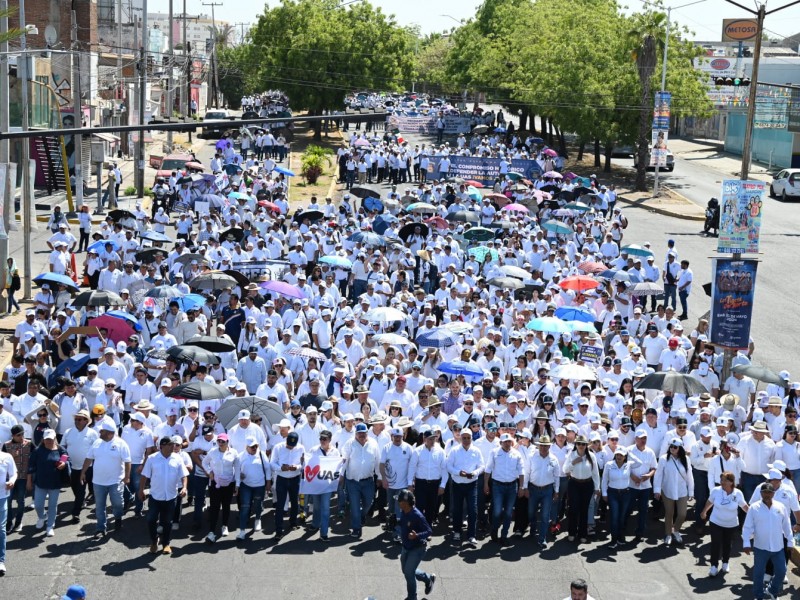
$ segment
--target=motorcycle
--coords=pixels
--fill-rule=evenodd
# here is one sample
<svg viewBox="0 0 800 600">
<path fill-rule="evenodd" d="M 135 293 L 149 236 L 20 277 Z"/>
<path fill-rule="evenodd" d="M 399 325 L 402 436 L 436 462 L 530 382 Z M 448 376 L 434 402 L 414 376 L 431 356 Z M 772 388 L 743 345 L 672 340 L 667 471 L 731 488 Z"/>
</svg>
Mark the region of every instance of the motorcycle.
<svg viewBox="0 0 800 600">
<path fill-rule="evenodd" d="M 715 198 L 711 198 L 708 202 L 705 211 L 705 220 L 702 234 L 706 236 L 710 235 L 714 237 L 718 237 L 718 232 L 720 220 L 720 208 L 719 201 Z M 713 234 L 708 233 L 713 230 Z"/>
</svg>

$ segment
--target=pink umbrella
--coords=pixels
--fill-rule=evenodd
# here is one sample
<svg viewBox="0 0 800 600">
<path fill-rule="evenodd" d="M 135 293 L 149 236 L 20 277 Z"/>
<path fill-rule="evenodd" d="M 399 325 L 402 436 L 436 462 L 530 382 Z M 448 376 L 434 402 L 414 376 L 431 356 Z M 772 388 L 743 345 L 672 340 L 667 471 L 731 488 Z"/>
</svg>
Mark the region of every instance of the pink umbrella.
<svg viewBox="0 0 800 600">
<path fill-rule="evenodd" d="M 354 143 L 354 146 L 357 147 L 371 146 L 372 144 L 368 140 L 361 138 Z"/>
<path fill-rule="evenodd" d="M 120 341 L 127 341 L 130 336 L 134 334 L 134 330 L 124 320 L 107 315 L 105 315 L 95 318 L 88 322 L 89 326 L 108 329 L 108 338 L 116 343 Z"/>
<path fill-rule="evenodd" d="M 549 148 L 548 148 L 543 151 L 543 152 L 546 156 L 553 157 L 554 157 L 558 156 L 557 152 Z"/>
<path fill-rule="evenodd" d="M 484 186 L 481 182 L 474 180 L 467 180 L 466 179 L 465 184 L 470 185 L 476 188 L 484 188 Z"/>
<path fill-rule="evenodd" d="M 579 177 L 578 175 L 573 172 L 566 172 L 568 173 L 564 174 L 564 177 L 568 179 L 575 179 Z"/>
<path fill-rule="evenodd" d="M 271 280 L 259 283 L 261 288 L 269 291 L 275 293 L 292 298 L 304 299 L 306 296 L 305 292 L 296 286 L 293 285 L 286 282 L 274 280 Z"/>
<path fill-rule="evenodd" d="M 539 204 L 543 201 L 552 199 L 552 194 L 545 192 L 541 190 L 536 190 L 533 192 L 533 196 Z"/>
<path fill-rule="evenodd" d="M 439 216 L 434 216 L 424 220 L 425 223 L 432 225 L 438 229 L 443 230 L 449 229 L 449 222 L 443 218 Z"/>
<path fill-rule="evenodd" d="M 529 212 L 529 209 L 523 205 L 518 203 L 513 203 L 505 206 L 500 210 L 505 211 L 512 212 L 510 211 L 521 212 L 525 212 L 525 213 Z"/>
<path fill-rule="evenodd" d="M 554 171 L 548 171 L 543 174 L 543 177 L 546 178 L 557 179 L 561 179 L 562 175 L 558 172 Z"/>
</svg>

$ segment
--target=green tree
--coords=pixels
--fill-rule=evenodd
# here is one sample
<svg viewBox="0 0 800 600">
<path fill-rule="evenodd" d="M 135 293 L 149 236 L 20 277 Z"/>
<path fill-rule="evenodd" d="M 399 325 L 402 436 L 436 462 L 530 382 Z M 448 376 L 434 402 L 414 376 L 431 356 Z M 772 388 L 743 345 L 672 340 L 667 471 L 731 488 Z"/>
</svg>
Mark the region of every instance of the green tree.
<svg viewBox="0 0 800 600">
<path fill-rule="evenodd" d="M 220 91 L 223 95 L 226 101 L 227 106 L 235 110 L 239 109 L 241 105 L 241 100 L 245 86 L 245 74 L 241 67 L 242 61 L 246 55 L 242 46 L 237 46 L 219 49 L 217 58 L 218 64 L 220 84 Z"/>
</svg>

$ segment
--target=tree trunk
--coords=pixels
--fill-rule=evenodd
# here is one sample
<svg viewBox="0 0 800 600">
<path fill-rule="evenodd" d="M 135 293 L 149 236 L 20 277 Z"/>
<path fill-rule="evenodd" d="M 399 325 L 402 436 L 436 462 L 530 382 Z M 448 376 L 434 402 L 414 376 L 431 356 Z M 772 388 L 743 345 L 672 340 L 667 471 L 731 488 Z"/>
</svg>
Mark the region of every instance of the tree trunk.
<svg viewBox="0 0 800 600">
<path fill-rule="evenodd" d="M 531 112 L 530 117 L 530 131 L 533 136 L 537 136 L 536 121 L 536 114 Z"/>
<path fill-rule="evenodd" d="M 578 162 L 582 161 L 585 149 L 585 141 L 581 141 L 578 148 L 577 160 Z"/>
<path fill-rule="evenodd" d="M 553 128 L 552 117 L 548 117 L 547 122 L 547 142 L 548 146 L 553 147 Z"/>
<path fill-rule="evenodd" d="M 556 126 L 556 131 L 558 139 L 559 145 L 559 152 L 562 157 L 567 158 L 568 156 L 566 141 L 562 131 Z"/>
<path fill-rule="evenodd" d="M 649 142 L 648 138 L 650 133 L 653 107 L 653 101 L 651 95 L 652 79 L 657 63 L 657 54 L 656 41 L 652 35 L 645 38 L 637 55 L 637 67 L 642 90 L 640 109 L 639 129 L 637 139 L 638 145 L 637 150 L 637 168 L 635 186 L 637 191 L 647 191 L 646 171 Z"/>
<path fill-rule="evenodd" d="M 606 174 L 611 172 L 611 157 L 614 146 L 614 144 L 611 140 L 605 143 L 605 162 L 603 170 Z"/>
<path fill-rule="evenodd" d="M 601 162 L 600 155 L 601 151 L 600 140 L 595 138 L 594 145 L 594 167 L 597 168 L 601 167 Z"/>
<path fill-rule="evenodd" d="M 321 141 L 322 137 L 322 121 L 316 120 L 310 124 L 314 132 L 313 139 L 315 141 Z M 316 116 L 322 114 L 322 110 L 313 109 L 309 109 L 309 116 Z"/>
<path fill-rule="evenodd" d="M 527 129 L 527 124 L 529 112 L 527 109 L 523 107 L 519 116 L 519 124 L 518 131 L 523 131 Z"/>
</svg>

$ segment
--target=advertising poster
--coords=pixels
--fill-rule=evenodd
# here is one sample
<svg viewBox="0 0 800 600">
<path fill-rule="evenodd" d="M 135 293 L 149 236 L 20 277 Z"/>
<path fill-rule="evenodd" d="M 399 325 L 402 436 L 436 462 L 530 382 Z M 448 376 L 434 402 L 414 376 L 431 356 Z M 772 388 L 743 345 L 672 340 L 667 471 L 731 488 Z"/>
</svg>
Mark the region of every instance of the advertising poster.
<svg viewBox="0 0 800 600">
<path fill-rule="evenodd" d="M 758 260 L 738 260 L 718 258 L 713 261 L 712 300 L 710 315 L 710 339 L 712 343 L 735 349 L 746 349 L 749 343 L 755 284 Z"/>
<path fill-rule="evenodd" d="M 767 185 L 761 181 L 724 180 L 722 184 L 720 224 L 717 252 L 725 254 L 746 253 L 759 253 L 759 241 L 763 202 Z"/>
</svg>

